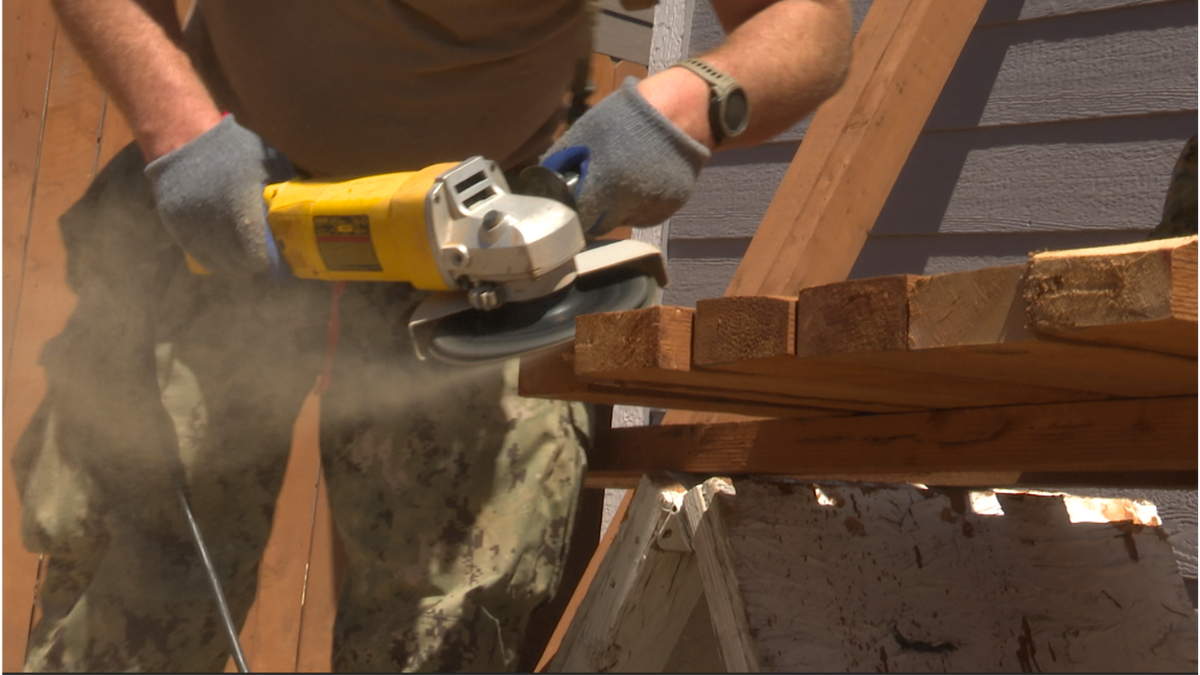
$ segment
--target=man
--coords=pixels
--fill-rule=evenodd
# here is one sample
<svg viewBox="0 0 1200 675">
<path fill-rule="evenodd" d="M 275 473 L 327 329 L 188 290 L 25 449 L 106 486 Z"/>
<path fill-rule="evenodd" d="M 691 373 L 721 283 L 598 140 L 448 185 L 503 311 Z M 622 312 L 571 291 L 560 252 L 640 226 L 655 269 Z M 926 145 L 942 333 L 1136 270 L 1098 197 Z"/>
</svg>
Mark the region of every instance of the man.
<svg viewBox="0 0 1200 675">
<path fill-rule="evenodd" d="M 735 139 L 709 119 L 713 85 L 694 70 L 676 67 L 624 85 L 577 121 L 552 149 L 552 135 L 563 119 L 562 100 L 587 39 L 590 9 L 580 0 L 448 2 L 444 0 L 201 0 L 182 31 L 171 0 L 55 0 L 62 25 L 131 126 L 137 141 L 113 160 L 60 222 L 79 307 L 42 356 L 50 388 L 13 461 L 25 508 L 24 541 L 50 560 L 27 667 L 52 670 L 220 670 L 229 653 L 206 582 L 183 522 L 163 449 L 181 455 L 192 503 L 239 624 L 250 605 L 299 406 L 323 370 L 321 455 L 335 523 L 349 558 L 334 631 L 334 668 L 341 670 L 512 670 L 529 612 L 555 593 L 582 481 L 591 421 L 586 407 L 516 397 L 514 364 L 460 370 L 414 360 L 404 327 L 420 294 L 404 284 L 348 284 L 326 341 L 331 291 L 326 283 L 275 280 L 264 215 L 261 186 L 296 175 L 340 176 L 405 171 L 482 154 L 510 170 L 535 163 L 551 149 L 578 163 L 585 147 L 589 167 L 578 196 L 581 220 L 594 234 L 621 225 L 652 226 L 682 206 L 711 150 L 766 140 L 794 123 L 837 89 L 847 69 L 850 19 L 846 0 L 713 0 L 729 38 L 702 61 L 740 83 L 751 105 L 750 126 Z M 209 277 L 188 273 L 184 252 L 213 272 Z"/>
</svg>

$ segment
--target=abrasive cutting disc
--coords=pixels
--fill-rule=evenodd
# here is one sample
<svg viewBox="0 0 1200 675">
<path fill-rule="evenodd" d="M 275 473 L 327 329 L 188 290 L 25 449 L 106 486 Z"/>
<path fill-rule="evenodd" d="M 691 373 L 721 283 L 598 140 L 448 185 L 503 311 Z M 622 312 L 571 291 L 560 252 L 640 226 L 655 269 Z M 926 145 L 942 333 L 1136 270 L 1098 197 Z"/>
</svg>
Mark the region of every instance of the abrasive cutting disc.
<svg viewBox="0 0 1200 675">
<path fill-rule="evenodd" d="M 545 298 L 526 302 L 512 302 L 490 311 L 472 310 L 452 315 L 440 321 L 434 329 L 429 348 L 436 358 L 445 362 L 466 364 L 493 361 L 522 355 L 569 341 L 575 336 L 575 317 L 594 313 L 637 309 L 652 305 L 659 285 L 653 277 L 633 269 L 617 267 L 580 277 L 571 286 Z"/>
</svg>

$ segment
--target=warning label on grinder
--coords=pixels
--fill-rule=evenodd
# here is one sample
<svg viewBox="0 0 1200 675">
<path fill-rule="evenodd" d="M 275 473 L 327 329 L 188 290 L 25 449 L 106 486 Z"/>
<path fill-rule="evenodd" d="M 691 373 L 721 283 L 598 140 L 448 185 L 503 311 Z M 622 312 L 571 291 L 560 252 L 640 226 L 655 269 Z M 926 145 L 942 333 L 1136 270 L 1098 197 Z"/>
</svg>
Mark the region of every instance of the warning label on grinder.
<svg viewBox="0 0 1200 675">
<path fill-rule="evenodd" d="M 348 216 L 314 216 L 313 220 L 318 250 L 328 271 L 378 272 L 382 270 L 372 242 L 369 219 L 367 215 L 350 215 Z"/>
</svg>

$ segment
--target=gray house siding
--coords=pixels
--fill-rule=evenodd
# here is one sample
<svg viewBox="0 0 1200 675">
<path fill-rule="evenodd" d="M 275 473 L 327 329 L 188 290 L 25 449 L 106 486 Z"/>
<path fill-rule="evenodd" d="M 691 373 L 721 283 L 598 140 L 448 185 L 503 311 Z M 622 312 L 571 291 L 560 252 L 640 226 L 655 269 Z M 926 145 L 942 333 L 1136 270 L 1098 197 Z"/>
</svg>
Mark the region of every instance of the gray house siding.
<svg viewBox="0 0 1200 675">
<path fill-rule="evenodd" d="M 1197 3 L 1193 0 L 1166 2 L 1099 0 L 993 0 L 987 5 L 852 273 L 853 278 L 899 273 L 934 273 L 1022 261 L 1030 251 L 1118 243 L 1141 239 L 1157 224 L 1173 161 L 1197 125 Z M 692 201 L 670 221 L 668 247 L 673 282 L 664 302 L 690 306 L 699 298 L 722 295 L 808 124 L 804 122 L 766 146 L 719 153 L 704 172 Z M 689 51 L 699 53 L 718 42 L 722 34 L 705 0 L 696 0 Z M 871 3 L 855 0 L 856 23 L 860 23 Z"/>
</svg>

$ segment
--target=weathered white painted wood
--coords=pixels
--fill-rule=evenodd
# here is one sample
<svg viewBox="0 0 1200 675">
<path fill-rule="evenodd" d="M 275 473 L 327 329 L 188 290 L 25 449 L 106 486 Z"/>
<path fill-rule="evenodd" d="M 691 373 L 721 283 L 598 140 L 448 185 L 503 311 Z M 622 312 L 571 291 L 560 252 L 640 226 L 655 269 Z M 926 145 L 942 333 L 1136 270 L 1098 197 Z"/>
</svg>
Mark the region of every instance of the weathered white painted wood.
<svg viewBox="0 0 1200 675">
<path fill-rule="evenodd" d="M 1004 515 L 975 514 L 965 493 L 945 494 L 910 487 L 828 486 L 772 485 L 739 480 L 735 500 L 719 501 L 714 509 L 726 528 L 740 594 L 763 669 L 783 672 L 892 671 L 1020 671 L 1115 672 L 1196 670 L 1196 618 L 1162 528 L 1126 523 L 1071 523 L 1060 497 L 997 494 Z"/>
<path fill-rule="evenodd" d="M 972 34 L 938 104 L 928 118 L 926 129 L 960 128 L 981 125 L 1028 124 L 1042 122 L 1195 109 L 1197 93 L 1197 12 L 1195 3 L 1179 2 L 1148 5 L 1123 10 L 1043 20 L 978 27 Z"/>
<path fill-rule="evenodd" d="M 712 478 L 688 491 L 683 500 L 683 513 L 687 526 L 692 532 L 692 545 L 697 561 L 719 654 L 727 672 L 762 672 L 759 657 L 735 567 L 736 554 L 721 510 L 712 508 L 714 502 L 734 497 L 735 493 L 732 485 L 726 478 Z"/>
<path fill-rule="evenodd" d="M 656 536 L 668 518 L 681 507 L 684 491 L 678 486 L 663 488 L 643 477 L 614 541 L 548 668 L 549 672 L 660 672 L 703 591 L 695 555 L 662 550 L 656 543 Z"/>
</svg>

